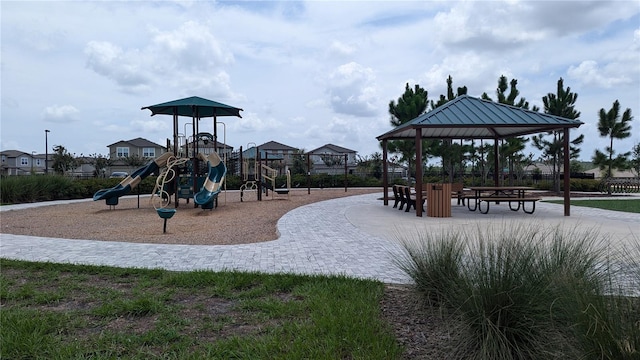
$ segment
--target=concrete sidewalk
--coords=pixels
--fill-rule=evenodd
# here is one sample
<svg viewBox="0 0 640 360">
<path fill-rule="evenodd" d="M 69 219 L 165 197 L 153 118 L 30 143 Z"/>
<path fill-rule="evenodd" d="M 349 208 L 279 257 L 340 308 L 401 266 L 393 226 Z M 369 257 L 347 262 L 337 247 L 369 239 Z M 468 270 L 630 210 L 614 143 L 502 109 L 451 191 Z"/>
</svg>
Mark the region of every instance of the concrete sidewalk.
<svg viewBox="0 0 640 360">
<path fill-rule="evenodd" d="M 339 275 L 378 280 L 387 283 L 411 283 L 410 279 L 396 266 L 394 260 L 403 254 L 399 241 L 407 234 L 431 233 L 472 226 L 502 226 L 519 222 L 532 222 L 545 226 L 597 230 L 614 246 L 627 244 L 635 238 L 640 241 L 640 215 L 572 206 L 571 217 L 563 217 L 563 205 L 539 202 L 533 215 L 509 211 L 507 204 L 492 206 L 488 215 L 469 211 L 466 207 L 453 205 L 451 218 L 437 218 L 421 217 L 382 205 L 379 194 L 368 194 L 324 201 L 296 208 L 281 218 L 277 225 L 281 236 L 278 240 L 254 244 L 232 245 L 172 245 L 60 239 L 6 234 L 0 234 L 0 257 L 23 260 L 147 268 L 158 268 L 181 271 L 198 270 L 233 270 L 281 273 Z M 0 208 L 2 211 L 39 206 L 44 204 L 26 204 Z M 55 202 L 61 204 L 70 202 Z"/>
</svg>

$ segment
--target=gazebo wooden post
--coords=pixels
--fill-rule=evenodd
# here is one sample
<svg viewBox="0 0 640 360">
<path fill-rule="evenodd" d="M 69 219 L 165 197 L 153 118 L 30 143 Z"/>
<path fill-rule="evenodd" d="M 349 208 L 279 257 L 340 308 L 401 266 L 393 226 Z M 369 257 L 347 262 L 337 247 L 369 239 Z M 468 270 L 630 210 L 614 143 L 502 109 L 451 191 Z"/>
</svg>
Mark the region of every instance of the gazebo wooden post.
<svg viewBox="0 0 640 360">
<path fill-rule="evenodd" d="M 499 186 L 501 185 L 499 180 L 501 171 L 499 168 L 500 167 L 499 160 L 500 155 L 499 146 L 499 138 L 495 136 L 494 141 L 494 172 L 493 176 L 494 180 L 494 186 Z"/>
<path fill-rule="evenodd" d="M 421 128 L 416 128 L 415 138 L 416 158 L 416 172 L 415 176 L 416 182 L 415 187 L 416 195 L 416 216 L 422 217 L 422 182 L 423 180 L 422 175 L 423 171 L 422 166 L 422 135 Z"/>
<path fill-rule="evenodd" d="M 388 206 L 389 199 L 388 196 L 388 165 L 387 160 L 388 156 L 387 147 L 387 140 L 385 139 L 383 140 L 382 141 L 382 146 L 383 154 L 382 152 L 383 170 L 383 202 L 384 206 Z"/>
<path fill-rule="evenodd" d="M 569 132 L 570 132 L 568 127 L 564 127 L 564 140 L 563 138 L 564 145 L 564 207 L 564 216 L 570 216 L 570 155 Z"/>
</svg>

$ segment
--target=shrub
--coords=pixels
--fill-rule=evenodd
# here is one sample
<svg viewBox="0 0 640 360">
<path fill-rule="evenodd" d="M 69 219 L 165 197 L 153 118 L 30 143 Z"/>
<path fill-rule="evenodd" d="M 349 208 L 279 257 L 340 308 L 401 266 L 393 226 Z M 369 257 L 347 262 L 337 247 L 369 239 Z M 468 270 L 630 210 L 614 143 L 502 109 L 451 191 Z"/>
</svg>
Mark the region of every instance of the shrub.
<svg viewBox="0 0 640 360">
<path fill-rule="evenodd" d="M 3 177 L 0 181 L 0 192 L 1 202 L 4 204 L 27 203 L 31 202 L 64 199 L 69 198 L 70 194 L 74 194 L 73 185 L 73 179 L 58 175 L 30 175 L 26 176 L 19 176 Z"/>
<path fill-rule="evenodd" d="M 429 235 L 417 241 L 404 241 L 405 256 L 398 259 L 400 267 L 415 280 L 416 288 L 425 298 L 425 302 L 445 306 L 462 325 L 456 356 L 463 358 L 496 359 L 551 358 L 575 358 L 587 353 L 575 332 L 579 328 L 580 314 L 584 313 L 585 305 L 583 294 L 599 294 L 604 288 L 608 268 L 604 266 L 602 252 L 596 241 L 598 234 L 591 230 L 582 231 L 562 231 L 560 227 L 550 228 L 537 224 L 516 224 L 493 227 L 474 226 L 473 231 L 452 231 L 439 236 Z M 587 328 L 593 323 L 583 322 Z"/>
<path fill-rule="evenodd" d="M 587 292 L 579 293 L 578 302 L 575 313 L 576 323 L 573 329 L 586 358 L 595 359 L 640 359 L 640 293 L 640 250 L 640 241 L 636 236 L 632 241 L 632 246 L 622 247 L 622 256 L 617 257 L 610 264 L 608 281 L 607 286 L 591 293 Z"/>
<path fill-rule="evenodd" d="M 450 296 L 450 290 L 455 287 L 459 280 L 462 264 L 462 256 L 464 252 L 464 244 L 457 233 L 447 233 L 439 236 L 431 233 L 424 233 L 414 239 L 400 239 L 405 251 L 405 256 L 397 260 L 397 265 L 415 281 L 416 290 L 422 295 L 427 303 L 432 306 L 444 306 L 449 305 L 453 302 Z"/>
</svg>

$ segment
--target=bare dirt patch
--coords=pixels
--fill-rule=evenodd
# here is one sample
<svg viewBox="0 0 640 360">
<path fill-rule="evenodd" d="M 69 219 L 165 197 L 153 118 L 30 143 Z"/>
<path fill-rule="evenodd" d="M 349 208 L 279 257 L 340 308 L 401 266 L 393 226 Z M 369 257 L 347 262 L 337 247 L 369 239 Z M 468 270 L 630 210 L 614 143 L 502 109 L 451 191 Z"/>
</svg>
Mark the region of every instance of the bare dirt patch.
<svg viewBox="0 0 640 360">
<path fill-rule="evenodd" d="M 286 213 L 295 208 L 316 202 L 340 197 L 372 193 L 382 193 L 381 188 L 361 189 L 350 189 L 346 190 L 342 189 L 312 189 L 309 195 L 306 189 L 292 190 L 289 195 L 263 196 L 263 201 L 257 201 L 255 192 L 246 193 L 242 203 L 238 191 L 229 191 L 220 195 L 218 208 L 211 210 L 205 210 L 193 207 L 193 201 L 187 204 L 182 198 L 173 218 L 167 221 L 167 233 L 163 235 L 163 221 L 156 212 L 148 197 L 121 199 L 115 209 L 111 209 L 102 201 L 90 201 L 64 205 L 55 205 L 15 211 L 6 211 L 2 213 L 1 233 L 59 238 L 170 244 L 211 245 L 225 245 L 255 243 L 278 239 L 276 223 Z"/>
</svg>

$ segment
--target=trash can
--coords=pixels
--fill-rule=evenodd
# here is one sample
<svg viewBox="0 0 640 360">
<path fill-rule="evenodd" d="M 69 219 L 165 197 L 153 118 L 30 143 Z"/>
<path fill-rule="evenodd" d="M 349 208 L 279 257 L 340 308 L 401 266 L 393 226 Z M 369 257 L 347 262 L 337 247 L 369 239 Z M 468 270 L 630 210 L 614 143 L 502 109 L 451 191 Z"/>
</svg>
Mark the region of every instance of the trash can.
<svg viewBox="0 0 640 360">
<path fill-rule="evenodd" d="M 428 183 L 426 191 L 427 205 L 427 217 L 451 217 L 451 183 Z"/>
</svg>

